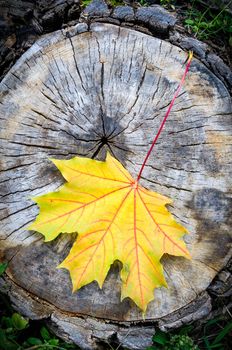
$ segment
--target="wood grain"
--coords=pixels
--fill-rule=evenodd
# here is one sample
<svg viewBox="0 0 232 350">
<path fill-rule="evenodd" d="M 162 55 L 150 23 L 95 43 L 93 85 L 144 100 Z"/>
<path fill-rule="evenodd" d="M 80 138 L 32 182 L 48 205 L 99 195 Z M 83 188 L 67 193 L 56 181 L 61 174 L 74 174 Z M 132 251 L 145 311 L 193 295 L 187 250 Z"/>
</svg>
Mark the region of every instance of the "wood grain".
<svg viewBox="0 0 232 350">
<path fill-rule="evenodd" d="M 8 285 L 18 286 L 19 295 L 26 294 L 23 312 L 29 314 L 31 310 L 27 299 L 33 298 L 45 305 L 49 305 L 55 318 L 56 312 L 76 316 L 92 317 L 117 323 L 143 321 L 141 311 L 129 300 L 120 301 L 120 280 L 118 274 L 119 265 L 113 265 L 102 290 L 94 282 L 72 295 L 70 278 L 67 272 L 56 267 L 68 253 L 75 235 L 62 235 L 52 243 L 44 243 L 41 235 L 27 230 L 28 224 L 34 220 L 38 212 L 37 206 L 32 202 L 31 197 L 55 190 L 65 181 L 48 158 L 69 159 L 76 155 L 104 159 L 107 149 L 123 163 L 133 176 L 137 174 L 144 157 L 170 102 L 184 70 L 184 64 L 187 54 L 177 47 L 169 43 L 136 31 L 109 24 L 93 23 L 88 30 L 84 24 L 41 37 L 14 65 L 1 83 L 0 117 L 1 121 L 0 141 L 1 165 L 1 202 L 0 257 L 9 261 L 8 276 Z M 193 59 L 189 74 L 158 143 L 155 148 L 144 171 L 141 184 L 150 189 L 172 198 L 174 202 L 170 209 L 176 219 L 190 231 L 185 240 L 192 256 L 192 261 L 164 255 L 163 262 L 169 289 L 162 288 L 155 290 L 155 300 L 149 304 L 145 320 L 161 320 L 184 308 L 199 297 L 206 289 L 217 273 L 229 260 L 231 239 L 229 227 L 231 204 L 231 165 L 227 156 L 231 150 L 231 102 L 229 94 L 222 82 L 197 60 Z M 39 311 L 33 317 L 44 317 L 43 312 Z"/>
</svg>

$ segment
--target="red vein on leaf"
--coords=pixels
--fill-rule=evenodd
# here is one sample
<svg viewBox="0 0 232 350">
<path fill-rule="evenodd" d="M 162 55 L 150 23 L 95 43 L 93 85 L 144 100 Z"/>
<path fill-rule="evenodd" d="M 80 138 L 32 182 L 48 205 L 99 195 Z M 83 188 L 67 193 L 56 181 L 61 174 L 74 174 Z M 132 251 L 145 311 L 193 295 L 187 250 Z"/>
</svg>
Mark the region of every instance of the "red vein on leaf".
<svg viewBox="0 0 232 350">
<path fill-rule="evenodd" d="M 136 266 L 136 262 L 134 262 L 132 266 L 131 265 L 129 273 L 125 282 L 125 286 L 127 287 L 130 279 L 131 277 L 132 272 Z M 140 275 L 144 277 L 147 281 L 149 281 L 150 284 L 154 284 L 153 283 L 152 279 L 148 277 L 148 276 L 141 272 L 140 271 Z M 146 286 L 143 285 L 143 288 L 147 289 L 149 291 L 146 287 Z M 136 288 L 138 285 L 137 283 Z"/>
<path fill-rule="evenodd" d="M 103 229 L 98 229 L 90 232 L 87 232 L 89 233 L 82 235 L 84 236 L 79 236 L 78 244 L 79 242 L 79 245 L 81 241 L 87 238 L 90 238 L 88 237 L 99 232 L 103 232 L 105 230 Z"/>
<path fill-rule="evenodd" d="M 129 251 L 125 257 L 125 261 L 127 261 L 129 257 L 134 251 L 135 250 L 135 246 L 133 247 L 132 247 L 130 251 Z"/>
<path fill-rule="evenodd" d="M 139 186 L 139 190 L 143 192 L 144 194 L 148 196 L 156 199 L 165 201 L 167 204 L 167 200 L 171 201 L 170 200 L 169 198 L 159 194 L 160 193 L 150 192 L 149 192 L 145 189 L 143 187 Z"/>
<path fill-rule="evenodd" d="M 148 238 L 147 236 L 142 229 L 137 229 L 142 235 L 146 241 L 147 241 L 150 246 L 151 250 L 152 249 L 154 248 L 151 242 Z"/>
<path fill-rule="evenodd" d="M 174 245 L 186 255 L 189 255 L 187 251 L 188 250 L 186 250 L 181 247 L 166 234 L 165 231 L 163 231 L 159 224 L 156 221 L 151 214 L 148 207 L 147 207 L 138 189 L 138 194 L 147 212 L 151 218 L 152 220 L 158 228 L 163 235 L 170 241 L 171 241 L 173 245 Z"/>
<path fill-rule="evenodd" d="M 103 253 L 102 266 L 100 274 L 100 280 L 103 281 L 104 281 L 105 277 L 104 279 L 103 273 L 105 265 L 106 254 L 106 250 L 104 238 L 102 242 L 103 246 Z M 109 230 L 111 229 L 107 230 L 107 231 L 111 231 Z"/>
<path fill-rule="evenodd" d="M 66 218 L 64 222 L 58 227 L 59 228 L 55 230 L 49 235 L 52 236 L 53 238 L 53 236 L 56 232 L 60 233 L 63 226 L 66 224 L 70 217 L 70 213 Z"/>
<path fill-rule="evenodd" d="M 144 306 L 144 297 L 142 287 L 140 272 L 139 258 L 138 253 L 138 248 L 137 235 L 136 218 L 136 197 L 137 189 L 138 188 L 134 189 L 134 235 L 135 245 L 136 257 L 137 271 L 138 275 L 138 279 L 140 290 L 140 294 L 142 305 L 143 306 Z M 143 309 L 143 307 L 141 308 Z"/>
<path fill-rule="evenodd" d="M 124 250 L 125 249 L 127 244 L 134 239 L 132 238 L 134 237 L 131 237 L 128 239 L 127 240 L 123 245 Z"/>
<path fill-rule="evenodd" d="M 118 165 L 115 159 L 113 157 L 112 160 L 114 164 L 118 171 L 122 173 L 122 175 L 126 177 L 130 183 L 134 181 L 133 178 L 128 176 L 128 173 L 123 171 Z"/>
<path fill-rule="evenodd" d="M 54 198 L 45 198 L 41 199 L 45 202 L 48 201 L 52 203 L 53 202 L 66 202 L 70 203 L 83 204 L 83 202 L 75 200 L 66 199 Z"/>
<path fill-rule="evenodd" d="M 158 276 L 155 277 L 159 280 L 159 281 L 162 286 L 163 284 L 163 277 L 157 269 L 154 263 L 151 259 L 146 253 L 141 245 L 139 245 L 139 248 L 143 251 L 144 255 L 150 263 L 150 264 L 153 268 L 153 269 Z"/>
<path fill-rule="evenodd" d="M 146 279 L 147 282 L 151 285 L 153 285 L 153 283 L 152 279 L 148 277 L 148 276 L 143 273 L 141 273 L 141 277 L 142 275 L 144 279 Z"/>
<path fill-rule="evenodd" d="M 80 283 L 83 276 L 94 256 L 97 250 L 101 244 L 103 242 L 106 235 L 110 230 L 113 223 L 126 200 L 130 193 L 131 193 L 132 189 L 130 189 L 122 200 L 119 207 L 111 221 L 110 225 L 106 228 L 105 232 L 98 243 L 92 245 L 92 247 L 97 245 L 97 246 L 91 256 L 85 267 L 80 276 L 78 280 L 77 285 Z M 66 262 L 70 263 L 73 259 L 75 259 L 79 256 L 84 252 L 90 248 L 88 247 L 86 248 L 77 254 L 72 257 L 71 259 L 67 259 Z M 74 268 L 73 273 L 75 270 Z M 78 244 L 78 239 L 77 242 Z M 104 258 L 105 260 L 105 257 Z"/>
<path fill-rule="evenodd" d="M 147 292 L 151 292 L 150 291 L 144 284 L 143 287 Z M 135 285 L 135 289 L 137 289 L 138 285 L 139 284 Z"/>
<path fill-rule="evenodd" d="M 170 104 L 162 122 L 155 137 L 149 150 L 145 158 L 140 170 L 137 178 L 137 182 L 139 182 L 140 179 L 145 166 L 150 155 L 159 137 L 167 119 L 170 113 L 176 99 L 183 85 L 184 81 L 189 69 L 193 55 L 193 54 L 190 50 L 189 55 L 189 56 L 185 70 L 181 80 L 179 84 L 172 100 Z"/>
<path fill-rule="evenodd" d="M 116 192 L 120 191 L 129 187 L 131 187 L 131 185 L 127 185 L 129 186 L 122 187 L 113 191 L 107 193 L 90 202 L 86 203 L 83 205 L 77 208 L 73 209 L 68 212 L 65 213 L 61 215 L 56 216 L 56 217 L 51 219 L 38 224 L 36 224 L 38 228 L 40 226 L 48 223 L 59 219 L 60 218 L 70 214 L 80 209 L 85 208 L 85 207 L 94 203 Z"/>
<path fill-rule="evenodd" d="M 120 180 L 104 177 L 96 175 L 95 175 L 74 169 L 66 165 L 65 166 L 65 167 L 73 171 L 74 172 L 76 172 L 80 174 L 81 175 L 89 176 L 91 177 L 98 178 L 102 180 L 112 181 L 122 183 L 129 183 L 126 181 Z M 77 175 L 72 177 L 69 179 L 69 183 L 71 181 L 74 181 L 72 180 L 80 175 Z M 128 180 L 130 181 L 129 177 Z"/>
</svg>

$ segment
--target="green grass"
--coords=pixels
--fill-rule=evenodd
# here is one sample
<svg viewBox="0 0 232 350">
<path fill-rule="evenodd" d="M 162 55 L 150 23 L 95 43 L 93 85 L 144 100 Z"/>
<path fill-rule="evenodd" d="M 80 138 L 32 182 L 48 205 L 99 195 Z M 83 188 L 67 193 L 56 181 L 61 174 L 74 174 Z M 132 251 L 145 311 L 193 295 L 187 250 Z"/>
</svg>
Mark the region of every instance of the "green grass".
<svg viewBox="0 0 232 350">
<path fill-rule="evenodd" d="M 168 8 L 175 9 L 175 5 L 176 1 L 174 0 L 160 0 L 160 5 L 166 8 Z"/>
<path fill-rule="evenodd" d="M 232 16 L 227 10 L 229 6 L 232 2 L 232 0 L 226 5 L 219 7 L 219 10 L 213 10 L 199 0 L 184 1 L 178 0 L 159 0 L 160 5 L 169 10 L 174 10 L 182 16 L 183 20 L 183 24 L 186 28 L 192 35 L 200 40 L 215 40 L 223 38 L 223 41 L 228 45 L 232 47 Z M 122 0 L 108 0 L 108 4 L 114 7 L 120 5 L 126 5 Z M 149 6 L 147 0 L 137 0 L 137 3 L 141 6 Z M 92 1 L 90 0 L 82 0 L 82 6 L 85 7 Z M 218 1 L 219 6 L 220 5 L 221 1 Z"/>
<path fill-rule="evenodd" d="M 153 336 L 153 341 L 154 345 L 145 350 L 215 350 L 230 350 L 232 341 L 232 319 L 228 320 L 221 317 L 210 320 L 196 332 L 195 327 L 191 325 L 183 327 L 177 330 L 167 333 L 159 331 Z"/>
<path fill-rule="evenodd" d="M 223 7 L 218 11 L 212 10 L 208 7 L 204 7 L 195 0 L 191 1 L 190 8 L 186 11 L 185 16 L 184 24 L 194 35 L 196 37 L 201 40 L 207 40 L 215 37 L 216 36 L 223 35 L 227 37 L 229 42 L 231 41 L 232 31 L 232 16 L 226 11 L 228 7 L 232 2 L 232 1 L 227 5 Z"/>
<path fill-rule="evenodd" d="M 114 7 L 116 6 L 125 5 L 125 3 L 121 0 L 108 0 L 107 3 L 112 6 Z M 92 1 L 93 0 L 81 0 L 81 5 L 84 7 L 88 6 Z"/>
</svg>

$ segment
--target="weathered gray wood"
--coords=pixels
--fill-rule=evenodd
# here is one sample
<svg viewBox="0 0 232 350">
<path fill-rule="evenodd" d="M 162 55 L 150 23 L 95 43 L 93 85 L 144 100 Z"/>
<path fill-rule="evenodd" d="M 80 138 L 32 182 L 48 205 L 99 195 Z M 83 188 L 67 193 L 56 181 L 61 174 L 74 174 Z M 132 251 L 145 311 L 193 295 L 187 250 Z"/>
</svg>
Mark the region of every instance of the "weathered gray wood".
<svg viewBox="0 0 232 350">
<path fill-rule="evenodd" d="M 133 322 L 143 321 L 141 311 L 129 300 L 120 301 L 120 280 L 118 274 L 118 266 L 113 266 L 101 291 L 94 282 L 72 295 L 70 278 L 66 271 L 56 269 L 57 264 L 66 256 L 75 236 L 62 235 L 54 242 L 44 244 L 40 234 L 27 231 L 26 226 L 35 219 L 38 209 L 29 197 L 56 190 L 65 180 L 47 158 L 51 157 L 65 159 L 78 155 L 104 159 L 106 151 L 110 150 L 128 169 L 135 176 L 171 100 L 183 72 L 186 53 L 174 45 L 138 32 L 108 24 L 93 23 L 88 31 L 85 24 L 45 36 L 34 44 L 19 60 L 3 80 L 1 86 L 0 116 L 1 120 L 1 210 L 0 257 L 9 261 L 5 288 L 20 311 L 33 318 L 51 317 L 52 326 L 57 325 L 62 333 L 84 348 L 92 349 L 97 346 L 97 338 L 108 339 L 117 335 L 124 345 L 135 349 L 148 344 L 155 327 L 145 326 L 146 332 L 141 346 L 141 333 L 135 325 L 133 336 L 126 335 L 125 329 Z M 143 174 L 142 185 L 174 199 L 174 205 L 170 209 L 180 223 L 187 227 L 190 234 L 185 238 L 193 260 L 164 256 L 163 261 L 169 289 L 161 288 L 155 291 L 155 300 L 149 304 L 145 321 L 157 321 L 163 329 L 196 319 L 210 311 L 210 300 L 205 290 L 217 273 L 229 260 L 231 238 L 229 228 L 231 201 L 229 191 L 231 186 L 230 165 L 228 158 L 231 147 L 231 101 L 228 92 L 222 82 L 195 58 L 184 87 L 176 102 L 165 128 Z"/>
</svg>

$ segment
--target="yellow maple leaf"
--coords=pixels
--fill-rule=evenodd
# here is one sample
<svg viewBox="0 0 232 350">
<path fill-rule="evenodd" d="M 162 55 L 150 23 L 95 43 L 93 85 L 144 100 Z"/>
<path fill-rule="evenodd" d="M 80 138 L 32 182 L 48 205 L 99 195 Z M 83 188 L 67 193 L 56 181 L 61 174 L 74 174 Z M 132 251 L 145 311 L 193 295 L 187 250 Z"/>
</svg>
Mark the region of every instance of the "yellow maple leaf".
<svg viewBox="0 0 232 350">
<path fill-rule="evenodd" d="M 154 297 L 154 288 L 166 285 L 160 260 L 164 253 L 190 258 L 182 237 L 187 232 L 181 225 L 177 223 L 164 205 L 171 203 L 171 200 L 157 193 L 149 191 L 138 184 L 118 161 L 108 153 L 105 162 L 79 157 L 68 160 L 52 160 L 67 181 L 58 191 L 34 198 L 40 208 L 40 213 L 30 228 L 44 234 L 46 242 L 52 240 L 62 232 L 78 232 L 78 237 L 69 254 L 59 267 L 69 269 L 74 291 L 95 280 L 102 286 L 111 265 L 116 260 L 122 261 L 123 266 L 121 271 L 122 287 L 122 299 L 129 297 L 145 312 L 147 305 Z"/>
<path fill-rule="evenodd" d="M 170 113 L 176 98 L 183 84 L 193 56 L 190 51 L 184 73 L 163 120 L 141 167 L 138 177 L 135 181 L 126 169 L 113 157 L 108 153 L 105 162 L 79 157 L 68 160 L 52 160 L 67 181 L 58 191 L 34 198 L 40 209 L 39 215 L 29 229 L 41 232 L 45 237 L 45 241 L 53 240 L 62 232 L 70 233 L 77 232 L 78 236 L 69 254 L 59 267 L 68 269 L 70 273 L 74 291 L 91 282 L 96 280 L 101 288 L 111 265 L 116 259 L 123 263 L 121 272 L 122 288 L 121 299 L 129 297 L 145 312 L 149 302 L 154 299 L 154 289 L 163 286 L 167 286 L 160 261 L 164 253 L 191 258 L 182 238 L 187 232 L 185 228 L 176 222 L 165 206 L 171 203 L 170 199 L 157 193 L 147 190 L 138 184 L 145 165 Z"/>
</svg>

